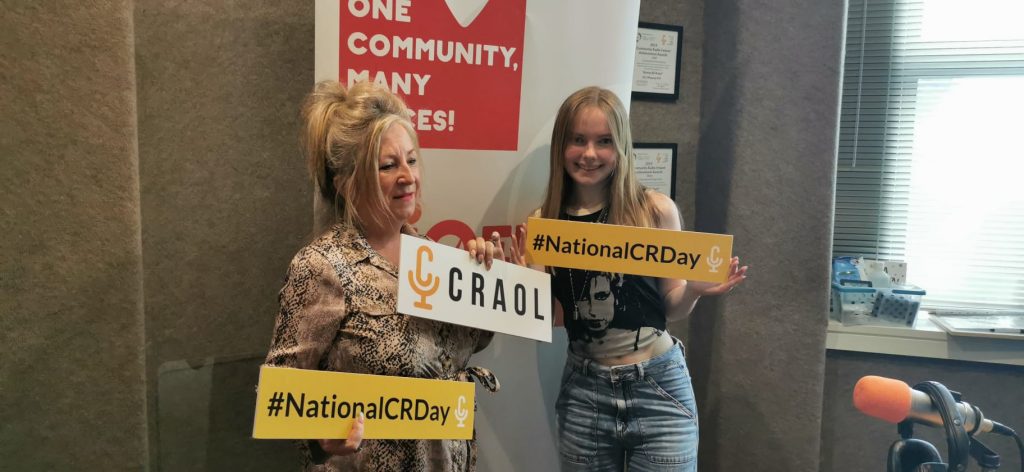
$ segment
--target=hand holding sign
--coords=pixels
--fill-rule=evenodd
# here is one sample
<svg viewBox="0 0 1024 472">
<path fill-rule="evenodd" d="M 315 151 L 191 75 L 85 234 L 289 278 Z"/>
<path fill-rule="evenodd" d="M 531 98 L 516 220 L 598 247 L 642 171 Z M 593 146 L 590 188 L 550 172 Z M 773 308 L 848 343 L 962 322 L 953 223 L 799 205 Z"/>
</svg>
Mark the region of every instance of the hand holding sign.
<svg viewBox="0 0 1024 472">
<path fill-rule="evenodd" d="M 515 229 L 511 237 L 511 243 L 509 253 L 508 262 L 521 266 L 527 266 L 525 245 L 526 235 L 526 225 L 518 225 Z"/>
<path fill-rule="evenodd" d="M 712 282 L 688 281 L 688 288 L 701 296 L 715 296 L 724 294 L 729 292 L 737 285 L 745 280 L 747 271 L 749 266 L 739 266 L 739 257 L 733 256 L 730 261 L 728 276 L 727 281 L 717 284 Z"/>
<path fill-rule="evenodd" d="M 496 256 L 500 260 L 504 260 L 504 249 L 501 242 L 499 233 L 495 231 L 491 235 L 491 239 L 487 242 L 481 236 L 467 242 L 466 248 L 471 258 L 475 259 L 479 263 L 483 263 L 488 270 L 490 269 L 494 259 Z"/>
<path fill-rule="evenodd" d="M 525 225 L 520 225 L 515 227 L 510 236 L 511 241 L 507 256 L 500 238 L 500 234 L 496 231 L 492 233 L 490 241 L 485 241 L 483 237 L 477 237 L 466 242 L 466 248 L 471 257 L 475 258 L 479 262 L 484 262 L 490 269 L 490 263 L 493 258 L 500 255 L 502 260 L 523 267 L 527 266 L 524 244 L 525 238 Z"/>
<path fill-rule="evenodd" d="M 361 449 L 365 422 L 364 416 L 361 412 L 353 423 L 352 427 L 346 439 L 324 439 L 318 440 L 320 447 L 327 453 L 331 455 L 349 455 L 359 451 Z"/>
</svg>

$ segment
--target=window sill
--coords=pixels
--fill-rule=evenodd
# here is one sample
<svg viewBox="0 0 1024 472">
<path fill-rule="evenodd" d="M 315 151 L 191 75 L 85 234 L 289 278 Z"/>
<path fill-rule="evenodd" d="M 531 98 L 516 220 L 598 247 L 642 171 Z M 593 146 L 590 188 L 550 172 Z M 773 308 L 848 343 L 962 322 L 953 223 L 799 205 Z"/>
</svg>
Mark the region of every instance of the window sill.
<svg viewBox="0 0 1024 472">
<path fill-rule="evenodd" d="M 1024 342 L 1004 339 L 952 336 L 930 321 L 927 312 L 921 311 L 918 315 L 913 327 L 879 326 L 845 326 L 834 320 L 829 320 L 826 342 L 826 349 L 945 359 L 1024 366 Z"/>
</svg>

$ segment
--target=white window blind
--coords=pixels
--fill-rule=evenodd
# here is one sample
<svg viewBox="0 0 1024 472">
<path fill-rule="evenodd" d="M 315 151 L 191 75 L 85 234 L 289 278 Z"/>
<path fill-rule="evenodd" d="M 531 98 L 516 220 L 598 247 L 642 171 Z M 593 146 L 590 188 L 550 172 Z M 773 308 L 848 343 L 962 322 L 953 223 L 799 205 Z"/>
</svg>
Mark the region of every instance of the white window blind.
<svg viewBox="0 0 1024 472">
<path fill-rule="evenodd" d="M 907 281 L 925 289 L 924 306 L 1024 311 L 1024 0 L 849 0 L 837 176 L 834 255 L 854 255 L 907 261 Z"/>
</svg>

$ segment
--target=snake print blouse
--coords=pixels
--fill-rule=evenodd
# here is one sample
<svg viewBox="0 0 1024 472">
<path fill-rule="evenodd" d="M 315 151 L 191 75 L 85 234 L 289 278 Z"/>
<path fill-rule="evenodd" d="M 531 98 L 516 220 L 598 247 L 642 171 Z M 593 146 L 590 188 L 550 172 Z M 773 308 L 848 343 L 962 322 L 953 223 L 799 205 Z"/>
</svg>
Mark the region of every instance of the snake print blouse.
<svg viewBox="0 0 1024 472">
<path fill-rule="evenodd" d="M 267 364 L 296 368 L 449 380 L 470 380 L 467 362 L 472 354 L 482 349 L 490 342 L 493 333 L 396 313 L 397 287 L 397 268 L 372 249 L 364 237 L 354 228 L 338 224 L 300 251 L 291 262 L 286 282 L 279 295 L 280 305 Z M 474 441 L 452 440 L 364 440 L 360 451 L 348 456 L 327 456 L 316 441 L 302 441 L 306 470 L 320 472 L 345 470 L 402 471 L 469 471 L 475 468 L 476 446 Z M 407 226 L 403 233 L 414 233 Z"/>
</svg>

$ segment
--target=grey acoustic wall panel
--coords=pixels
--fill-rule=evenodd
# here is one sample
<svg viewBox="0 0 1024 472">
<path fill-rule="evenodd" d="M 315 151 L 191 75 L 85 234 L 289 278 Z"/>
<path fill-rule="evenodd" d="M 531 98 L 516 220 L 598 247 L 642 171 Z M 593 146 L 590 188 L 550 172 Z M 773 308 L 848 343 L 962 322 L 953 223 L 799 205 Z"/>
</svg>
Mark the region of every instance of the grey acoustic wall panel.
<svg viewBox="0 0 1024 472">
<path fill-rule="evenodd" d="M 135 92 L 131 2 L 14 2 L 4 2 L 0 31 L 0 308 L 0 466 L 5 470 L 141 470 L 146 455 L 141 264 L 135 113 Z"/>
<path fill-rule="evenodd" d="M 154 463 L 181 464 L 180 458 L 164 457 L 159 443 L 190 441 L 195 447 L 209 450 L 211 460 L 224 451 L 236 450 L 250 432 L 241 426 L 231 433 L 214 433 L 212 422 L 197 430 L 173 429 L 158 437 L 155 423 L 161 400 L 176 402 L 174 390 L 161 387 L 160 366 L 181 361 L 202 363 L 236 355 L 262 355 L 268 347 L 277 307 L 277 296 L 291 258 L 312 234 L 312 196 L 298 142 L 299 103 L 313 84 L 313 3 L 297 1 L 215 2 L 192 1 L 176 2 L 146 1 L 136 2 L 136 50 L 139 84 L 139 136 L 144 268 L 148 351 L 149 397 Z M 258 369 L 248 371 L 249 388 L 237 392 L 225 387 L 208 390 L 209 405 L 223 405 L 227 400 L 247 398 L 257 381 Z M 238 453 L 238 469 L 255 470 L 251 460 L 259 455 Z M 185 395 L 190 388 L 209 388 L 206 384 L 174 383 Z M 300 458 L 296 451 L 291 457 L 296 467 Z M 247 385 L 239 380 L 226 385 Z"/>
<path fill-rule="evenodd" d="M 705 2 L 701 127 L 697 172 L 697 230 L 735 234 L 734 252 L 752 267 L 747 282 L 725 299 L 703 301 L 691 322 L 690 344 L 702 424 L 701 448 L 702 470 L 817 471 L 824 363 L 838 95 L 840 75 L 843 2 L 792 0 L 771 3 L 742 0 Z"/>
</svg>

